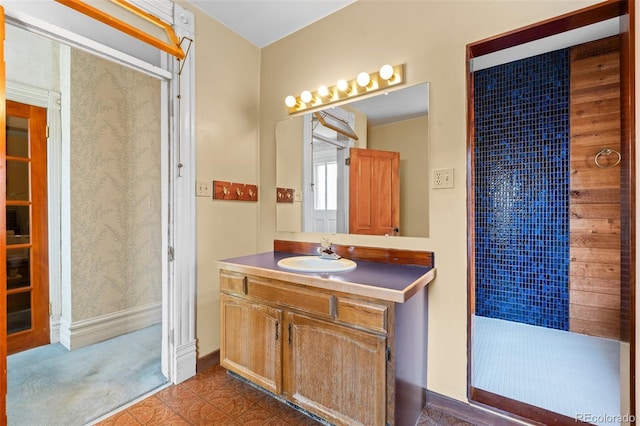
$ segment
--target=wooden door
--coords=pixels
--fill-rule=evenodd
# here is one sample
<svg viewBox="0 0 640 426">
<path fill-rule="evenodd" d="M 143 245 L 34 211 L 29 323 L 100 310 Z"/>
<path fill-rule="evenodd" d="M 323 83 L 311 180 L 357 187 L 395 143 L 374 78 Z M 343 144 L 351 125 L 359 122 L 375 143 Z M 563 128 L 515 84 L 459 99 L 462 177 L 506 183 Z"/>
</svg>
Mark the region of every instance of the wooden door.
<svg viewBox="0 0 640 426">
<path fill-rule="evenodd" d="M 15 102 L 6 101 L 6 167 L 5 171 L 6 185 L 5 229 L 6 235 L 7 346 L 9 354 L 50 343 L 49 326 L 48 250 L 47 237 L 47 195 L 46 160 L 46 109 Z"/>
<path fill-rule="evenodd" d="M 284 393 L 296 404 L 320 415 L 339 425 L 384 425 L 386 418 L 386 337 L 341 326 L 294 313 L 288 312 L 286 316 L 286 338 L 284 345 Z"/>
<path fill-rule="evenodd" d="M 281 393 L 282 361 L 281 338 L 282 310 L 254 303 L 230 296 L 221 294 L 221 327 L 222 331 L 220 357 L 222 366 L 242 376 L 268 390 L 275 393 Z"/>
<path fill-rule="evenodd" d="M 351 148 L 350 153 L 349 186 L 349 232 L 353 234 L 386 235 L 397 235 L 400 227 L 399 218 L 400 183 L 399 172 L 400 154 L 395 152 L 365 149 Z"/>
</svg>

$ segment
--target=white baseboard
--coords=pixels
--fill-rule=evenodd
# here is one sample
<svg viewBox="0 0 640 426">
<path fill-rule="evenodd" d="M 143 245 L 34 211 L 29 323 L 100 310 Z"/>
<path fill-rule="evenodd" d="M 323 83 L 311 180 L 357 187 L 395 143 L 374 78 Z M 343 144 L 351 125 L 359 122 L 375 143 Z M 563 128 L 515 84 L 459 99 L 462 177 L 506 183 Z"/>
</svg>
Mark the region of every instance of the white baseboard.
<svg viewBox="0 0 640 426">
<path fill-rule="evenodd" d="M 60 340 L 60 316 L 56 317 L 50 316 L 50 325 L 49 323 L 50 331 L 50 342 L 51 344 L 58 343 Z"/>
<path fill-rule="evenodd" d="M 59 335 L 60 341 L 67 349 L 71 350 L 106 340 L 120 335 L 138 330 L 161 322 L 161 302 L 158 302 L 92 318 L 71 323 L 65 318 L 61 318 Z"/>
<path fill-rule="evenodd" d="M 176 367 L 174 379 L 174 383 L 177 384 L 182 382 L 196 375 L 196 364 L 197 358 L 196 345 L 196 341 L 194 340 L 176 348 Z"/>
</svg>

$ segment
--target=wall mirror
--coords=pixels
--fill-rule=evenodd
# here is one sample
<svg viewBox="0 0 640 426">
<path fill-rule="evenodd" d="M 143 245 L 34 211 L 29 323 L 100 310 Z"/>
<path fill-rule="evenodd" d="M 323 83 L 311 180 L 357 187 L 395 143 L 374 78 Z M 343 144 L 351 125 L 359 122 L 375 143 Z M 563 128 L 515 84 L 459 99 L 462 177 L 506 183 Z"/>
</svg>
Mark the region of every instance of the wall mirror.
<svg viewBox="0 0 640 426">
<path fill-rule="evenodd" d="M 277 230 L 283 232 L 351 233 L 416 237 L 428 237 L 427 171 L 429 92 L 429 83 L 422 83 L 372 97 L 282 120 L 276 123 L 276 187 Z M 377 215 L 363 210 L 372 208 L 395 215 L 394 224 L 364 230 L 354 224 L 354 217 L 369 217 Z M 354 188 L 356 178 L 348 176 L 356 168 L 351 161 L 362 157 L 367 169 L 375 170 L 380 174 Z M 380 152 L 384 158 L 377 160 L 369 156 Z M 398 160 L 392 160 L 387 153 L 397 153 Z M 386 177 L 400 177 L 388 185 Z M 381 166 L 369 166 L 370 161 L 380 161 Z M 330 120 L 334 125 L 323 125 Z"/>
</svg>

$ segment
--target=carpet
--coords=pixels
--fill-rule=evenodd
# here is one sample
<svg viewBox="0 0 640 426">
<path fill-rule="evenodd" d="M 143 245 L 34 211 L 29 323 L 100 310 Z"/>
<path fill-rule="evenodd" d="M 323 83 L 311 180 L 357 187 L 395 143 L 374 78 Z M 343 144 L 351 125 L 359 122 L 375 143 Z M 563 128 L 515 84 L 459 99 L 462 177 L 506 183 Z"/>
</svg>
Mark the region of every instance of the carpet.
<svg viewBox="0 0 640 426">
<path fill-rule="evenodd" d="M 161 374 L 161 325 L 157 324 L 140 330 L 89 346 L 70 351 L 58 343 L 33 349 L 12 355 L 7 358 L 7 414 L 9 426 L 33 425 L 48 426 L 65 426 L 84 425 L 167 383 L 167 379 Z"/>
</svg>

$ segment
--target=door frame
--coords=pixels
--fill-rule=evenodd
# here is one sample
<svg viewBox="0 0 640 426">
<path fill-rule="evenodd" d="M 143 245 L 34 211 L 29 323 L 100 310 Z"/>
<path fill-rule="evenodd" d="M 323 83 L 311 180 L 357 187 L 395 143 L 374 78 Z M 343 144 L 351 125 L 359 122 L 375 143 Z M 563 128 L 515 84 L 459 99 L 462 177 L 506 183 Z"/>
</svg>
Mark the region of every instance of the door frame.
<svg viewBox="0 0 640 426">
<path fill-rule="evenodd" d="M 313 164 L 313 113 L 309 113 L 302 116 L 303 120 L 303 145 L 302 162 L 303 166 L 302 187 L 302 227 L 305 232 L 313 232 L 311 229 L 313 225 L 314 195 L 312 187 L 314 169 Z M 349 154 L 349 149 L 355 146 L 353 139 L 349 139 L 344 142 L 336 142 L 338 171 L 337 192 L 338 196 L 336 217 L 337 233 L 349 233 L 349 168 L 347 161 Z M 352 113 L 340 107 L 336 107 L 330 113 L 347 122 L 353 128 L 355 117 Z"/>
<path fill-rule="evenodd" d="M 501 411 L 514 417 L 553 425 L 564 417 L 552 412 L 472 387 L 472 318 L 474 311 L 475 298 L 474 203 L 474 139 L 473 74 L 471 70 L 471 58 L 491 53 L 616 17 L 627 16 L 622 34 L 621 62 L 622 120 L 621 142 L 623 158 L 629 159 L 621 167 L 621 218 L 622 260 L 628 262 L 627 275 L 621 278 L 629 281 L 630 314 L 629 323 L 630 363 L 630 381 L 629 385 L 630 415 L 635 415 L 636 388 L 635 311 L 636 307 L 635 298 L 636 245 L 635 226 L 636 222 L 635 203 L 636 186 L 635 179 L 635 37 L 635 6 L 633 1 L 623 0 L 611 0 L 516 30 L 467 45 L 467 159 L 467 210 L 468 214 L 467 231 L 468 242 L 467 261 L 468 266 L 467 275 L 468 315 L 467 326 L 467 396 L 470 402 Z M 567 417 L 567 421 L 576 421 Z"/>
<path fill-rule="evenodd" d="M 13 10 L 10 5 L 5 7 L 6 22 L 50 39 L 91 53 L 155 77 L 161 81 L 162 135 L 161 143 L 162 179 L 162 252 L 167 255 L 162 255 L 162 372 L 173 383 L 179 383 L 194 375 L 197 359 L 195 333 L 195 307 L 196 285 L 195 256 L 196 249 L 195 214 L 195 196 L 191 182 L 195 181 L 195 100 L 194 96 L 195 66 L 193 53 L 179 63 L 166 54 L 162 52 L 162 66 L 158 67 L 112 48 L 30 15 L 21 10 Z M 60 208 L 62 233 L 69 232 L 69 148 L 61 144 L 61 204 Z M 172 20 L 177 36 L 194 40 L 194 18 L 192 13 L 169 1 L 164 1 L 171 5 L 169 14 L 163 18 Z M 63 237 L 59 262 L 61 285 L 66 286 L 70 281 L 69 247 L 68 239 Z M 61 140 L 68 138 L 68 118 L 62 110 Z M 66 100 L 63 93 L 62 104 Z"/>
<path fill-rule="evenodd" d="M 6 406 L 7 384 L 7 307 L 6 276 L 7 272 L 6 267 L 6 178 L 0 179 L 0 203 L 3 207 L 0 210 L 0 278 L 3 281 L 0 287 L 0 376 L 0 423 L 7 424 Z M 5 64 L 4 58 L 5 54 L 4 50 L 5 30 L 5 12 L 3 6 L 0 4 L 0 40 L 4 41 L 0 45 L 0 84 L 0 118 L 0 125 L 6 129 L 6 109 Z M 0 132 L 0 164 L 3 168 L 6 161 L 6 132 Z"/>
</svg>

